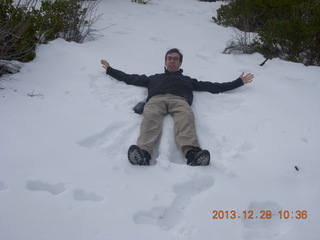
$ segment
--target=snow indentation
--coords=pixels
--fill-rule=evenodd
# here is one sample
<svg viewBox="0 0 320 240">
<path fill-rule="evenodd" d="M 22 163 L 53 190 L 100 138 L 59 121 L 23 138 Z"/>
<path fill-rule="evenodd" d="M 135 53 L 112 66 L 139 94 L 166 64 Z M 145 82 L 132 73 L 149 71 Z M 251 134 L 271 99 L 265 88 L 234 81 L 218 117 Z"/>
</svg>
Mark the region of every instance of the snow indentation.
<svg viewBox="0 0 320 240">
<path fill-rule="evenodd" d="M 213 178 L 209 176 L 205 176 L 200 178 L 189 181 L 184 183 L 176 184 L 173 188 L 173 192 L 177 194 L 173 201 L 171 205 L 166 207 L 161 206 L 157 206 L 148 211 L 141 211 L 135 214 L 133 218 L 136 224 L 153 224 L 157 225 L 164 230 L 168 230 L 172 228 L 182 221 L 184 214 L 185 210 L 189 204 L 192 204 L 192 197 L 193 197 L 209 189 L 213 186 L 214 182 Z"/>
<path fill-rule="evenodd" d="M 38 180 L 28 180 L 26 184 L 26 188 L 31 191 L 45 191 L 50 193 L 53 195 L 57 195 L 65 191 L 66 189 L 65 184 L 61 183 L 53 184 L 46 183 Z"/>
</svg>

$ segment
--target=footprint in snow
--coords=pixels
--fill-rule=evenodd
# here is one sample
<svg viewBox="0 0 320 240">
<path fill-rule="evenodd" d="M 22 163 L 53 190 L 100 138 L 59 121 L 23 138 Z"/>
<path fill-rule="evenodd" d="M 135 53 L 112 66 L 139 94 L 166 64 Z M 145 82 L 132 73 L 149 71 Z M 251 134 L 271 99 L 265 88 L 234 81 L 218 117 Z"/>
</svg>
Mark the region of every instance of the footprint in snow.
<svg viewBox="0 0 320 240">
<path fill-rule="evenodd" d="M 254 213 L 253 219 L 242 219 L 244 226 L 244 235 L 249 238 L 256 239 L 271 239 L 274 237 L 278 237 L 286 230 L 285 221 L 281 220 L 278 212 L 283 209 L 276 203 L 271 201 L 265 202 L 251 202 L 248 207 L 248 212 L 251 211 Z M 271 211 L 272 215 L 267 215 L 267 211 Z"/>
<path fill-rule="evenodd" d="M 125 152 L 127 151 L 127 147 L 123 142 L 123 136 L 129 136 L 132 131 L 132 129 L 136 127 L 137 126 L 128 126 L 126 122 L 117 122 L 112 124 L 111 124 L 101 132 L 88 137 L 80 141 L 78 141 L 78 144 L 83 147 L 99 150 L 103 151 L 111 155 L 119 154 L 119 152 Z M 115 146 L 119 146 L 120 148 L 116 147 L 116 149 Z"/>
<path fill-rule="evenodd" d="M 61 183 L 55 184 L 51 184 L 47 183 L 37 180 L 28 180 L 26 184 L 26 188 L 31 191 L 45 191 L 51 193 L 52 195 L 56 195 L 61 193 L 65 191 L 66 189 L 65 184 Z"/>
<path fill-rule="evenodd" d="M 61 183 L 55 184 L 51 184 L 47 183 L 37 180 L 29 180 L 26 184 L 26 188 L 31 191 L 42 191 L 51 193 L 53 195 L 57 195 L 65 191 L 66 189 L 65 184 Z M 92 192 L 88 193 L 81 189 L 75 189 L 73 193 L 73 196 L 74 200 L 79 201 L 91 201 L 98 202 L 103 201 L 103 197 L 97 194 Z M 2 187 L 4 190 L 6 186 L 5 184 L 3 188 L 2 186 L 0 181 L 0 191 Z"/>
<path fill-rule="evenodd" d="M 100 202 L 104 200 L 105 199 L 101 196 L 93 192 L 88 193 L 81 189 L 75 189 L 73 193 L 73 196 L 74 200 L 79 201 L 89 201 Z"/>
<path fill-rule="evenodd" d="M 214 179 L 208 175 L 204 177 L 200 178 L 183 183 L 177 184 L 173 187 L 173 192 L 177 194 L 170 206 L 165 207 L 157 206 L 159 207 L 154 207 L 150 210 L 146 211 L 140 211 L 134 215 L 133 219 L 136 224 L 152 224 L 157 225 L 161 228 L 165 230 L 171 229 L 179 223 L 183 218 L 184 213 L 187 206 L 192 203 L 192 197 L 202 193 L 212 187 L 214 183 Z"/>
</svg>

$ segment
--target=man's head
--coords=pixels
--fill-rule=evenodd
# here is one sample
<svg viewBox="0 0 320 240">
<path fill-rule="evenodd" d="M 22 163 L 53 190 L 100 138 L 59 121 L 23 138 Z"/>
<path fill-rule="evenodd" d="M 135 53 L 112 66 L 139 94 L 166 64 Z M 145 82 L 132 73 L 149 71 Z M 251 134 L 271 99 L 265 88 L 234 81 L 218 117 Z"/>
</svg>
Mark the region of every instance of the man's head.
<svg viewBox="0 0 320 240">
<path fill-rule="evenodd" d="M 165 56 L 165 66 L 169 72 L 174 72 L 178 71 L 180 67 L 182 64 L 183 56 L 181 52 L 178 49 L 174 48 L 168 51 Z"/>
</svg>

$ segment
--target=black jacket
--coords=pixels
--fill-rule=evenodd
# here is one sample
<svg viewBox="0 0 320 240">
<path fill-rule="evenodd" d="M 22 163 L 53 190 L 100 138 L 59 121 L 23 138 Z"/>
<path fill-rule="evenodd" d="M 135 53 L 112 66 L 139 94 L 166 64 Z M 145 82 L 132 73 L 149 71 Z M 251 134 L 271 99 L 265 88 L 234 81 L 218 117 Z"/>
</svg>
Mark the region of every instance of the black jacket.
<svg viewBox="0 0 320 240">
<path fill-rule="evenodd" d="M 140 86 L 148 88 L 148 96 L 147 100 L 156 95 L 169 93 L 186 98 L 189 104 L 191 105 L 193 101 L 193 91 L 206 91 L 214 94 L 232 90 L 239 87 L 243 85 L 243 82 L 241 78 L 239 78 L 231 82 L 223 83 L 214 83 L 210 82 L 198 81 L 197 79 L 191 78 L 182 74 L 183 70 L 181 69 L 178 71 L 173 73 L 166 70 L 165 69 L 165 73 L 152 75 L 150 76 L 134 74 L 127 74 L 121 71 L 115 69 L 109 66 L 106 73 L 118 80 L 130 85 Z"/>
</svg>

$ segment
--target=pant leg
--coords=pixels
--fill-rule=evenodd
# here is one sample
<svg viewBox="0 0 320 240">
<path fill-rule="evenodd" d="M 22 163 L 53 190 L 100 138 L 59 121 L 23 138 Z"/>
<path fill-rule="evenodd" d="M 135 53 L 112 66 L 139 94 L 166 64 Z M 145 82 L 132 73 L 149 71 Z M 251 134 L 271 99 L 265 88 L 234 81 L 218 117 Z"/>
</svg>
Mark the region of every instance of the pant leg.
<svg viewBox="0 0 320 240">
<path fill-rule="evenodd" d="M 195 121 L 194 114 L 191 107 L 185 99 L 180 97 L 175 96 L 171 96 L 171 98 L 168 102 L 168 112 L 172 115 L 174 122 L 174 131 L 177 144 L 185 156 L 190 149 L 194 147 L 200 147 L 199 144 L 196 132 Z"/>
<path fill-rule="evenodd" d="M 167 107 L 165 103 L 165 96 L 160 95 L 153 97 L 148 101 L 144 107 L 144 111 L 143 115 L 144 117 L 140 127 L 140 134 L 137 141 L 137 145 L 142 149 L 147 151 L 151 155 L 152 155 L 154 147 L 157 142 L 162 130 L 163 121 L 164 117 L 167 113 Z"/>
</svg>

